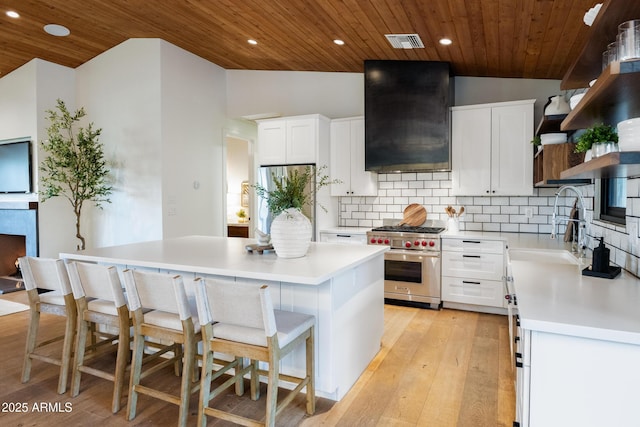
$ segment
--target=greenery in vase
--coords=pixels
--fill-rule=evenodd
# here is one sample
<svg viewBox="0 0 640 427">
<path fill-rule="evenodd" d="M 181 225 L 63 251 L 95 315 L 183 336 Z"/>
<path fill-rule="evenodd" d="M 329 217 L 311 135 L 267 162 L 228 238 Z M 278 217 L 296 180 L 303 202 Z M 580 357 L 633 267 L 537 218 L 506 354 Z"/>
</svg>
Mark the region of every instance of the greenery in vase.
<svg viewBox="0 0 640 427">
<path fill-rule="evenodd" d="M 307 191 L 308 184 L 315 185 L 316 192 L 321 188 L 334 183 L 340 183 L 340 180 L 331 180 L 324 172 L 327 167 L 323 166 L 317 169 L 315 176 L 311 167 L 307 166 L 302 172 L 298 169 L 290 170 L 286 176 L 279 178 L 273 175 L 275 188 L 269 191 L 260 184 L 257 184 L 253 186 L 260 197 L 266 200 L 270 212 L 275 216 L 290 208 L 301 210 L 304 206 L 312 204 L 312 192 Z M 326 208 L 319 204 L 320 207 L 326 211 Z"/>
<path fill-rule="evenodd" d="M 575 150 L 576 153 L 585 152 L 592 148 L 592 144 L 596 144 L 609 142 L 618 143 L 618 136 L 614 127 L 602 124 L 598 124 L 589 128 L 577 138 Z"/>
<path fill-rule="evenodd" d="M 93 129 L 93 123 L 89 123 L 86 128 L 79 128 L 75 131 L 75 126 L 86 114 L 83 107 L 74 113 L 69 112 L 64 102 L 58 98 L 56 110 L 46 110 L 50 124 L 47 130 L 48 140 L 40 143 L 47 156 L 40 165 L 40 169 L 43 173 L 41 180 L 41 202 L 53 197 L 64 196 L 72 205 L 76 220 L 76 237 L 80 242 L 78 249 L 85 250 L 85 239 L 80 230 L 82 210 L 85 202 L 90 201 L 100 208 L 103 202 L 110 202 L 108 197 L 113 189 L 107 182 L 108 170 L 102 147 L 98 140 L 102 129 Z"/>
</svg>

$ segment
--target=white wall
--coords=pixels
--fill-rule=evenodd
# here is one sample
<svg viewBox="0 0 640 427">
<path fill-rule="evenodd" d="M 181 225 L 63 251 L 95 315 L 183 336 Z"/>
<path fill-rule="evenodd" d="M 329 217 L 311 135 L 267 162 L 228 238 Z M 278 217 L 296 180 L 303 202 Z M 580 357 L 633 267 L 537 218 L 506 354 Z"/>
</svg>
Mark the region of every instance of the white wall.
<svg viewBox="0 0 640 427">
<path fill-rule="evenodd" d="M 223 140 L 224 136 L 226 97 L 226 77 L 224 69 L 184 50 L 165 42 L 161 42 L 161 97 L 162 115 L 160 123 L 162 127 L 163 177 L 163 238 L 194 234 L 209 235 L 227 235 L 223 229 L 226 194 L 223 190 L 224 172 Z"/>
<path fill-rule="evenodd" d="M 162 187 L 161 146 L 160 40 L 138 39 L 127 41 L 94 58 L 77 68 L 77 105 L 85 107 L 88 119 L 103 130 L 100 139 L 104 147 L 105 157 L 110 163 L 113 186 L 110 204 L 105 204 L 103 211 L 96 211 L 87 205 L 87 219 L 92 218 L 86 232 L 87 248 L 157 239 L 162 239 Z"/>
<path fill-rule="evenodd" d="M 111 162 L 114 189 L 110 204 L 105 204 L 103 210 L 93 212 L 88 247 L 103 246 L 195 234 L 222 235 L 223 212 L 222 141 L 225 118 L 225 77 L 223 69 L 175 46 L 158 39 L 131 39 L 113 48 L 79 67 L 77 72 L 78 104 L 84 106 L 95 126 L 104 129 L 101 137 L 107 159 Z"/>
<path fill-rule="evenodd" d="M 295 72 L 286 71 L 227 70 L 227 115 L 231 118 L 237 118 L 259 114 L 268 114 L 273 113 L 277 116 L 288 116 L 320 113 L 330 118 L 357 116 L 364 114 L 364 81 L 362 73 Z"/>
</svg>

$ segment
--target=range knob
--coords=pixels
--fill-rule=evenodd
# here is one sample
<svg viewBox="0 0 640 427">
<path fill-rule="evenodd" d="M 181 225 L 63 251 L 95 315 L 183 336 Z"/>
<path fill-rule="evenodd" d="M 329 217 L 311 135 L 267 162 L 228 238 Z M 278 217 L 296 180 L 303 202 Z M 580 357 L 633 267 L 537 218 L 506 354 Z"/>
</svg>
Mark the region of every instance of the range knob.
<svg viewBox="0 0 640 427">
<path fill-rule="evenodd" d="M 411 248 L 412 245 L 411 242 L 407 241 L 405 244 L 406 249 L 407 248 Z"/>
<path fill-rule="evenodd" d="M 375 244 L 377 240 L 375 239 L 377 238 L 371 238 L 370 241 L 371 244 Z"/>
<path fill-rule="evenodd" d="M 420 245 L 420 241 L 416 240 L 415 242 L 414 240 L 414 246 L 418 246 Z"/>
<path fill-rule="evenodd" d="M 424 239 L 421 243 L 422 246 L 427 246 L 427 241 L 424 241 Z"/>
<path fill-rule="evenodd" d="M 378 244 L 382 244 L 383 242 L 383 241 L 380 237 L 377 241 Z"/>
<path fill-rule="evenodd" d="M 390 242 L 390 240 L 389 239 L 385 239 L 384 242 L 385 244 L 389 244 Z"/>
<path fill-rule="evenodd" d="M 431 247 L 435 246 L 435 242 L 433 241 L 429 241 L 429 246 Z"/>
</svg>

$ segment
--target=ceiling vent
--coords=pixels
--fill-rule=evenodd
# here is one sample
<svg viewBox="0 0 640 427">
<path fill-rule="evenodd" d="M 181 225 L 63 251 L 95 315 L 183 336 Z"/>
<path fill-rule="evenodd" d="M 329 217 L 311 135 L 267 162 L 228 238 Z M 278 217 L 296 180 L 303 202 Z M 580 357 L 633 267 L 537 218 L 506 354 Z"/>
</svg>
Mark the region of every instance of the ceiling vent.
<svg viewBox="0 0 640 427">
<path fill-rule="evenodd" d="M 385 36 L 393 47 L 397 49 L 410 49 L 423 48 L 425 47 L 418 34 L 386 34 Z"/>
</svg>

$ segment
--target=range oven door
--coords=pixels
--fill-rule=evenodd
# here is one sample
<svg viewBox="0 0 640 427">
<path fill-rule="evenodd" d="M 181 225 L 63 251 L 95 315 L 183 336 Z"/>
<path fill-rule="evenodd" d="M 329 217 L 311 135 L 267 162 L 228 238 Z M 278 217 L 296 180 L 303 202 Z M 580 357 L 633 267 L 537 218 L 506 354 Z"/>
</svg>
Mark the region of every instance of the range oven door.
<svg viewBox="0 0 640 427">
<path fill-rule="evenodd" d="M 439 252 L 421 253 L 417 254 L 412 251 L 392 250 L 385 253 L 384 260 L 385 266 L 384 271 L 385 281 L 384 279 L 385 298 L 390 299 L 428 303 L 439 305 L 441 301 L 441 291 L 440 278 L 441 260 Z"/>
</svg>

